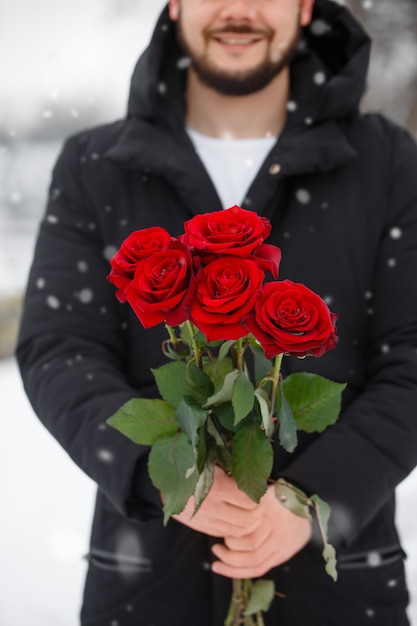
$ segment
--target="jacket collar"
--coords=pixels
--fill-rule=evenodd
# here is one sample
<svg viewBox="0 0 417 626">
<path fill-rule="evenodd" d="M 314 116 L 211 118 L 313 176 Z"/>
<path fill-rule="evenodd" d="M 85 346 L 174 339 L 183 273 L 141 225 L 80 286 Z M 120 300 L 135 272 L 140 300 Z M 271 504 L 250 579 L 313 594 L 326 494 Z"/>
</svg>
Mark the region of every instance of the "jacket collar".
<svg viewBox="0 0 417 626">
<path fill-rule="evenodd" d="M 289 112 L 287 122 L 279 141 L 269 155 L 260 173 L 268 172 L 273 165 L 279 165 L 280 175 L 289 176 L 335 169 L 355 157 L 355 151 L 341 130 L 340 121 L 357 114 L 360 98 L 364 88 L 370 48 L 369 39 L 352 17 L 343 7 L 328 0 L 316 0 L 312 23 L 305 31 L 298 53 L 291 66 L 291 101 L 295 110 Z M 107 153 L 108 157 L 128 167 L 151 171 L 163 176 L 180 188 L 183 180 L 189 192 L 190 185 L 189 171 L 193 172 L 194 188 L 201 184 L 202 194 L 211 205 L 219 200 L 212 185 L 207 185 L 207 175 L 184 130 L 184 92 L 186 73 L 183 55 L 176 41 L 175 25 L 169 20 L 167 6 L 159 18 L 149 46 L 137 63 L 132 79 L 127 119 L 118 141 Z"/>
</svg>

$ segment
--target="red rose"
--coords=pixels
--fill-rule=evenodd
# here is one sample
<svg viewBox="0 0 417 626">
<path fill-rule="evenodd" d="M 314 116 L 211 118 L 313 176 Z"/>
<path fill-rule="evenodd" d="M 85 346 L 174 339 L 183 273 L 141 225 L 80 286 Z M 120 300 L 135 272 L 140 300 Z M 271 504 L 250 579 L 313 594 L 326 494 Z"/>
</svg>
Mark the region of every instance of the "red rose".
<svg viewBox="0 0 417 626">
<path fill-rule="evenodd" d="M 278 278 L 278 274 L 281 257 L 281 250 L 277 247 L 273 245 L 269 244 L 262 244 L 256 248 L 253 253 L 254 260 L 258 263 L 258 266 L 263 270 L 269 272 L 276 281 Z"/>
<path fill-rule="evenodd" d="M 217 259 L 205 266 L 197 275 L 195 292 L 191 308 L 191 320 L 197 328 L 203 332 L 209 341 L 218 340 L 234 340 L 242 337 L 248 333 L 241 320 L 252 311 L 261 291 L 264 273 L 254 260 L 230 256 L 226 256 Z"/>
<path fill-rule="evenodd" d="M 261 344 L 267 358 L 271 358 L 282 353 L 300 357 L 309 355 L 322 356 L 325 352 L 334 348 L 337 342 L 336 328 L 335 324 L 338 316 L 330 312 L 325 302 L 315 293 L 302 284 L 294 283 L 288 280 L 268 283 L 264 286 L 261 296 L 257 299 L 254 313 L 244 321 L 247 328 Z"/>
<path fill-rule="evenodd" d="M 120 248 L 110 261 L 112 269 L 107 278 L 110 282 L 116 286 L 119 290 L 116 294 L 119 300 L 125 302 L 124 290 L 130 283 L 133 278 L 137 264 L 141 261 L 148 258 L 153 253 L 167 248 L 171 243 L 176 241 L 164 228 L 157 226 L 132 232 L 123 242 Z"/>
<path fill-rule="evenodd" d="M 173 326 L 180 324 L 189 318 L 189 305 L 192 297 L 194 280 L 191 255 L 185 247 L 178 243 L 158 252 L 153 253 L 149 258 L 138 263 L 135 270 L 134 278 L 124 290 L 124 295 L 144 327 L 148 328 L 163 322 Z"/>
<path fill-rule="evenodd" d="M 243 209 L 236 205 L 226 210 L 198 215 L 184 223 L 185 234 L 180 236 L 180 240 L 198 254 L 213 254 L 246 257 L 252 253 L 269 235 L 271 231 L 270 221 L 258 215 L 254 212 Z"/>
</svg>

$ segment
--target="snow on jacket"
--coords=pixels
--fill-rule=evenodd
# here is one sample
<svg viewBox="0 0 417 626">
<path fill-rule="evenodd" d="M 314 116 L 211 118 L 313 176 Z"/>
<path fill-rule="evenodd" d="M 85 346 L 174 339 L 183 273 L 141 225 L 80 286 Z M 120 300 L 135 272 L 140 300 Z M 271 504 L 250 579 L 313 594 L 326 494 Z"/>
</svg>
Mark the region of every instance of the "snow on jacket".
<svg viewBox="0 0 417 626">
<path fill-rule="evenodd" d="M 317 493 L 333 506 L 332 536 L 338 547 L 339 582 L 335 584 L 324 574 L 319 547 L 313 542 L 290 562 L 270 573 L 284 598 L 277 598 L 265 624 L 357 626 L 374 621 L 378 626 L 407 624 L 402 612 L 407 601 L 401 549 L 394 523 L 394 488 L 417 464 L 417 445 L 417 149 L 408 134 L 379 115 L 362 115 L 357 111 L 365 83 L 370 44 L 367 36 L 344 8 L 326 0 L 317 0 L 314 15 L 291 69 L 291 99 L 286 126 L 250 188 L 243 206 L 270 218 L 273 228 L 269 241 L 283 249 L 280 277 L 302 282 L 323 296 L 338 315 L 339 341 L 337 348 L 319 359 L 286 359 L 286 371 L 309 370 L 348 384 L 340 420 L 321 435 L 304 435 L 291 457 L 277 446 L 273 477 L 283 476 L 310 493 Z M 89 626 L 196 626 L 221 626 L 229 599 L 230 581 L 211 574 L 209 567 L 212 540 L 172 521 L 163 529 L 160 500 L 146 473 L 147 447 L 136 446 L 104 423 L 131 396 L 156 397 L 151 369 L 165 362 L 159 347 L 166 334 L 162 326 L 144 330 L 128 306 L 119 304 L 107 279 L 110 258 L 130 231 L 159 224 L 175 235 L 183 231 L 183 222 L 197 213 L 222 209 L 216 192 L 184 129 L 184 65 L 166 9 L 133 75 L 128 115 L 124 120 L 81 133 L 67 141 L 54 170 L 47 209 L 41 225 L 27 292 L 17 354 L 27 393 L 40 419 L 76 462 L 98 485 L 82 623 Z"/>
</svg>

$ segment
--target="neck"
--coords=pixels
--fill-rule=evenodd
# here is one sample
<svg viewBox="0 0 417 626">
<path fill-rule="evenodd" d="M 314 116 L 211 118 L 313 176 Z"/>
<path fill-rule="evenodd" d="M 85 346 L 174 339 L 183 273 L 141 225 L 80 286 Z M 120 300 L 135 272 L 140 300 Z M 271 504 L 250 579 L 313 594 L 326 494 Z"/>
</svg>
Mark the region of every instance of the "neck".
<svg viewBox="0 0 417 626">
<path fill-rule="evenodd" d="M 186 94 L 187 109 L 186 114 L 186 123 L 202 134 L 213 137 L 222 138 L 250 138 L 270 136 L 276 136 L 281 133 L 286 119 L 286 107 L 289 95 L 289 68 L 282 70 L 264 89 L 246 96 L 228 96 L 220 93 L 202 83 L 191 67 L 188 74 Z"/>
</svg>

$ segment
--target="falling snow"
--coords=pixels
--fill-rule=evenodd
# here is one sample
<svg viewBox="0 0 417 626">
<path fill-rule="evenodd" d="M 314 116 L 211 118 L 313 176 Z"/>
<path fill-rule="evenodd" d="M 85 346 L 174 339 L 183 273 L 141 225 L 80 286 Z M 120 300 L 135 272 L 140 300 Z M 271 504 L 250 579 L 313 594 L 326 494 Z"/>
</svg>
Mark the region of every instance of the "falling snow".
<svg viewBox="0 0 417 626">
<path fill-rule="evenodd" d="M 299 189 L 296 193 L 296 197 L 297 201 L 301 204 L 308 204 L 311 200 L 311 196 L 309 192 L 307 190 L 303 189 Z"/>
<path fill-rule="evenodd" d="M 88 271 L 88 266 L 87 262 L 80 260 L 77 264 L 77 269 L 82 273 L 84 273 Z"/>
<path fill-rule="evenodd" d="M 324 72 L 316 72 L 313 77 L 313 81 L 318 85 L 323 85 L 326 81 L 326 76 Z"/>
<path fill-rule="evenodd" d="M 158 85 L 158 93 L 161 95 L 165 95 L 167 92 L 167 87 L 165 83 L 161 82 Z"/>
<path fill-rule="evenodd" d="M 105 247 L 103 251 L 103 255 L 106 260 L 110 260 L 116 253 L 118 249 L 116 246 L 110 245 L 106 247 Z"/>
<path fill-rule="evenodd" d="M 313 21 L 312 22 L 310 26 L 310 30 L 314 35 L 319 36 L 323 35 L 328 32 L 331 28 L 331 27 L 328 23 L 323 20 L 318 19 Z"/>
<path fill-rule="evenodd" d="M 177 67 L 180 69 L 185 69 L 189 67 L 190 63 L 190 58 L 186 56 L 181 58 L 180 58 L 177 63 Z"/>
<path fill-rule="evenodd" d="M 103 449 L 97 450 L 97 458 L 104 463 L 113 463 L 114 459 L 114 453 L 110 450 L 106 450 L 105 448 L 101 448 Z"/>
<path fill-rule="evenodd" d="M 5 609 L 10 608 L 10 619 L 15 619 L 20 609 L 22 588 L 28 589 L 30 613 L 21 623 L 28 623 L 38 616 L 44 626 L 63 624 L 69 614 L 74 613 L 74 625 L 78 598 L 84 573 L 84 566 L 81 558 L 86 549 L 91 520 L 94 486 L 66 457 L 61 450 L 38 423 L 21 391 L 21 385 L 14 372 L 14 365 L 2 363 L 3 399 L 6 407 L 10 394 L 10 405 L 18 417 L 10 424 L 1 424 L 6 431 L 3 441 L 13 441 L 13 429 L 24 425 L 28 447 L 26 458 L 30 459 L 39 469 L 30 488 L 32 477 L 27 475 L 27 469 L 19 467 L 10 450 L 10 459 L 5 458 L 11 476 L 16 477 L 20 470 L 28 488 L 24 506 L 32 510 L 31 528 L 27 538 L 23 527 L 18 538 L 13 531 L 16 517 L 24 519 L 24 512 L 17 514 L 20 503 L 16 496 L 16 505 L 3 513 L 3 527 L 10 540 L 2 558 Z M 415 525 L 413 521 L 409 524 L 407 511 L 417 491 L 410 480 L 406 506 L 399 514 L 400 522 L 409 533 L 406 538 L 413 535 Z M 315 36 L 325 35 L 331 27 L 323 20 L 315 20 L 309 28 Z M 53 497 L 55 507 L 48 512 L 48 525 L 38 502 L 50 502 Z M 59 310 L 61 303 L 55 295 L 49 295 L 46 300 L 48 307 Z M 20 204 L 23 198 L 20 190 L 14 190 L 9 197 L 13 204 Z M 56 468 L 56 484 L 52 486 L 48 497 L 40 499 L 39 494 L 47 496 L 51 483 L 51 467 Z M 389 235 L 394 241 L 402 237 L 402 230 L 396 227 L 391 229 Z M 78 300 L 89 299 L 93 291 L 86 289 L 77 294 Z M 105 259 L 110 259 L 116 251 L 116 247 L 109 246 L 104 252 Z M 83 273 L 89 270 L 86 261 L 78 261 L 77 270 Z M 53 118 L 54 113 L 51 107 L 42 112 L 43 119 Z M 41 290 L 47 286 L 44 278 L 37 278 L 36 287 Z M 54 88 L 48 94 L 54 102 L 60 95 L 58 90 Z M 373 0 L 363 0 L 362 5 L 367 11 L 373 7 Z M 82 361 L 82 355 L 76 355 L 74 359 L 67 359 L 67 365 Z M 395 588 L 398 583 L 394 578 L 386 582 L 388 588 Z M 374 609 L 368 608 L 365 615 L 370 618 L 376 617 Z M 97 453 L 108 457 L 113 454 L 110 450 L 102 449 Z M 61 191 L 52 189 L 51 200 L 57 199 Z M 288 111 L 296 111 L 296 102 L 288 102 Z M 59 223 L 55 216 L 48 216 L 47 221 L 51 224 Z M 79 116 L 78 110 L 72 108 L 69 112 L 74 119 Z M 410 554 L 408 567 L 416 548 L 411 546 L 407 550 Z M 177 62 L 180 69 L 187 67 L 185 58 Z M 51 621 L 47 623 L 45 612 L 46 600 Z M 388 260 L 388 267 L 395 267 L 397 262 L 394 258 Z M 12 384 L 7 384 L 8 372 L 13 370 Z M 10 129 L 7 134 L 12 138 L 17 136 L 15 129 Z M 60 496 L 62 481 L 66 484 L 65 495 Z M 118 620 L 112 620 L 108 626 L 122 626 Z M 369 559 L 377 559 L 379 553 L 370 553 Z M 16 583 L 15 594 L 6 592 Z M 54 593 L 54 582 L 65 580 L 63 584 L 57 585 Z M 93 231 L 97 226 L 91 222 L 87 227 Z M 134 611 L 132 605 L 126 605 L 126 612 Z M 51 366 L 46 362 L 42 367 L 46 372 Z M 168 24 L 163 24 L 160 29 L 168 32 Z M 372 299 L 372 292 L 367 292 L 364 298 Z M 389 351 L 389 346 L 381 346 L 382 352 Z M 33 537 L 35 533 L 39 546 L 34 545 Z M 100 155 L 94 154 L 90 158 L 96 161 Z M 87 374 L 87 380 L 93 380 L 93 374 Z M 97 427 L 103 430 L 107 428 L 104 423 Z M 44 466 L 44 480 L 39 479 Z M 312 124 L 311 118 L 307 118 L 304 123 Z M 291 234 L 287 231 L 283 236 L 287 239 Z M 109 458 L 102 458 L 102 462 L 111 462 Z M 21 440 L 20 429 L 15 437 Z M 59 514 L 66 523 L 59 523 Z M 81 157 L 82 164 L 87 161 L 86 157 Z M 25 565 L 24 570 L 19 566 L 23 561 Z M 49 524 L 56 524 L 55 528 L 50 529 Z M 127 324 L 123 323 L 122 328 L 127 330 Z M 12 472 L 15 462 L 16 473 Z M 75 591 L 67 595 L 69 589 Z M 43 449 L 49 453 L 42 454 Z M 32 505 L 30 499 L 33 492 Z"/>
<path fill-rule="evenodd" d="M 56 310 L 60 308 L 61 304 L 59 300 L 56 296 L 50 295 L 49 294 L 46 301 L 48 306 L 51 308 Z"/>
<path fill-rule="evenodd" d="M 75 296 L 81 303 L 86 304 L 91 303 L 94 298 L 94 294 L 92 290 L 88 288 L 84 288 L 79 292 L 75 293 Z"/>
<path fill-rule="evenodd" d="M 402 230 L 398 227 L 393 227 L 390 231 L 390 237 L 393 239 L 400 239 L 402 236 Z"/>
<path fill-rule="evenodd" d="M 370 552 L 367 557 L 367 561 L 368 565 L 372 567 L 376 567 L 380 565 L 382 560 L 381 555 L 377 552 Z"/>
</svg>

